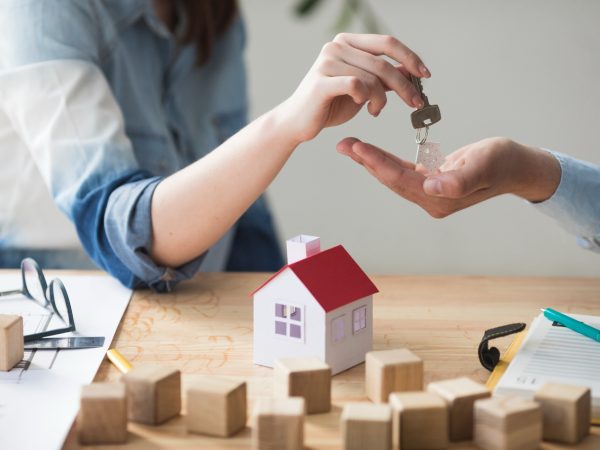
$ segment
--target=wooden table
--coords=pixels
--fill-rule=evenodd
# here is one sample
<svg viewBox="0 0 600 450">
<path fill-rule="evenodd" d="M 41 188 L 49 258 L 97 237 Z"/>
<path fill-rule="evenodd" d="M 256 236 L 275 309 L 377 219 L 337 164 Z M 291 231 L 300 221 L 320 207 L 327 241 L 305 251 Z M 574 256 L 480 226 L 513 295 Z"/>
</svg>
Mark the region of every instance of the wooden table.
<svg viewBox="0 0 600 450">
<path fill-rule="evenodd" d="M 529 323 L 542 307 L 551 306 L 566 312 L 600 315 L 600 279 L 566 278 L 422 277 L 374 276 L 373 280 L 380 290 L 374 299 L 374 349 L 408 347 L 424 360 L 426 382 L 460 376 L 467 376 L 484 383 L 489 373 L 479 365 L 476 349 L 485 329 L 507 323 L 523 321 Z M 148 291 L 136 291 L 113 343 L 134 365 L 155 364 L 181 369 L 183 389 L 200 374 L 224 375 L 248 381 L 249 413 L 253 400 L 271 393 L 272 369 L 252 365 L 252 301 L 248 294 L 266 279 L 267 274 L 204 274 L 192 281 L 180 284 L 174 293 L 157 295 Z M 186 433 L 183 418 L 179 417 L 159 427 L 151 427 L 130 423 L 127 448 L 138 449 L 174 448 L 179 449 L 250 448 L 250 427 L 230 439 L 211 438 Z M 331 413 L 306 416 L 305 443 L 308 448 L 321 449 L 340 448 L 339 421 L 341 409 L 347 401 L 366 401 L 364 386 L 364 364 L 333 377 L 333 408 Z M 96 376 L 96 380 L 117 380 L 121 374 L 106 360 Z M 600 450 L 600 429 L 596 428 L 578 449 Z M 72 431 L 65 445 L 67 449 L 80 448 Z M 453 444 L 452 449 L 475 449 L 472 443 Z M 542 449 L 558 449 L 563 447 L 544 443 Z M 505 346 L 511 341 L 505 340 L 499 347 Z"/>
</svg>

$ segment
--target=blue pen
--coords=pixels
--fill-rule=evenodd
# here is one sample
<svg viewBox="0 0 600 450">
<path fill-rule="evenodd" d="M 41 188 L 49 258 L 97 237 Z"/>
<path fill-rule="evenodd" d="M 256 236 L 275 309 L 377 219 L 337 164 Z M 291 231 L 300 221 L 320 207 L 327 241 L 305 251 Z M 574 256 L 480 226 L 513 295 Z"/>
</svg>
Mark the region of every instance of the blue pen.
<svg viewBox="0 0 600 450">
<path fill-rule="evenodd" d="M 542 310 L 545 317 L 552 321 L 554 321 L 570 329 L 594 340 L 600 342 L 600 330 L 599 330 L 580 321 L 574 319 L 568 316 L 550 308 L 542 309 Z"/>
</svg>

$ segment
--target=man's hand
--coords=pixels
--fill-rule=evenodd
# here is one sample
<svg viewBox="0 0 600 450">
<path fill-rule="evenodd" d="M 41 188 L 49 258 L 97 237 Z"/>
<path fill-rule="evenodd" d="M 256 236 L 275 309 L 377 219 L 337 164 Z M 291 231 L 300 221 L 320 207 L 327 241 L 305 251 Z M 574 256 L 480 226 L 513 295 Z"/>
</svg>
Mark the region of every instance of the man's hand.
<svg viewBox="0 0 600 450">
<path fill-rule="evenodd" d="M 443 218 L 455 212 L 498 195 L 511 193 L 533 202 L 544 201 L 552 195 L 560 182 L 561 170 L 558 161 L 548 152 L 535 148 L 522 145 L 505 138 L 490 138 L 466 146 L 450 154 L 438 172 L 427 176 L 424 168 L 403 160 L 370 144 L 364 143 L 354 138 L 347 138 L 338 143 L 338 151 L 364 166 L 372 175 L 389 188 L 404 198 L 422 207 L 427 213 L 436 218 Z"/>
</svg>

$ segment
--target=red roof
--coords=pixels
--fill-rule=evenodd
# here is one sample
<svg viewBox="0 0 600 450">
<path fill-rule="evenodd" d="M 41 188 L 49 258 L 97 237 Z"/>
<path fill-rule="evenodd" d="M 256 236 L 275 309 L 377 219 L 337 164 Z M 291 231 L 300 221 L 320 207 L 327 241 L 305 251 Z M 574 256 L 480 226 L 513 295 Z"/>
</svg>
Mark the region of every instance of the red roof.
<svg viewBox="0 0 600 450">
<path fill-rule="evenodd" d="M 376 287 L 353 259 L 343 246 L 339 245 L 332 248 L 291 264 L 286 265 L 282 268 L 251 294 L 253 295 L 265 286 L 287 268 L 291 269 L 327 313 L 331 311 L 357 300 L 378 292 Z"/>
</svg>

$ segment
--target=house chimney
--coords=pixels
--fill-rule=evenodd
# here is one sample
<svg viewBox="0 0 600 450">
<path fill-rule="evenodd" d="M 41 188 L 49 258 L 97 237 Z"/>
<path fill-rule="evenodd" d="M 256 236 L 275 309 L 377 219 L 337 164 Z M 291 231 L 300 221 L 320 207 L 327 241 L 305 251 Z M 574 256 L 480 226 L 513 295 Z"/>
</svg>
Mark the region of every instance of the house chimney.
<svg viewBox="0 0 600 450">
<path fill-rule="evenodd" d="M 287 255 L 288 265 L 314 255 L 320 252 L 320 238 L 315 236 L 305 235 L 298 235 L 286 241 L 287 247 Z"/>
</svg>

